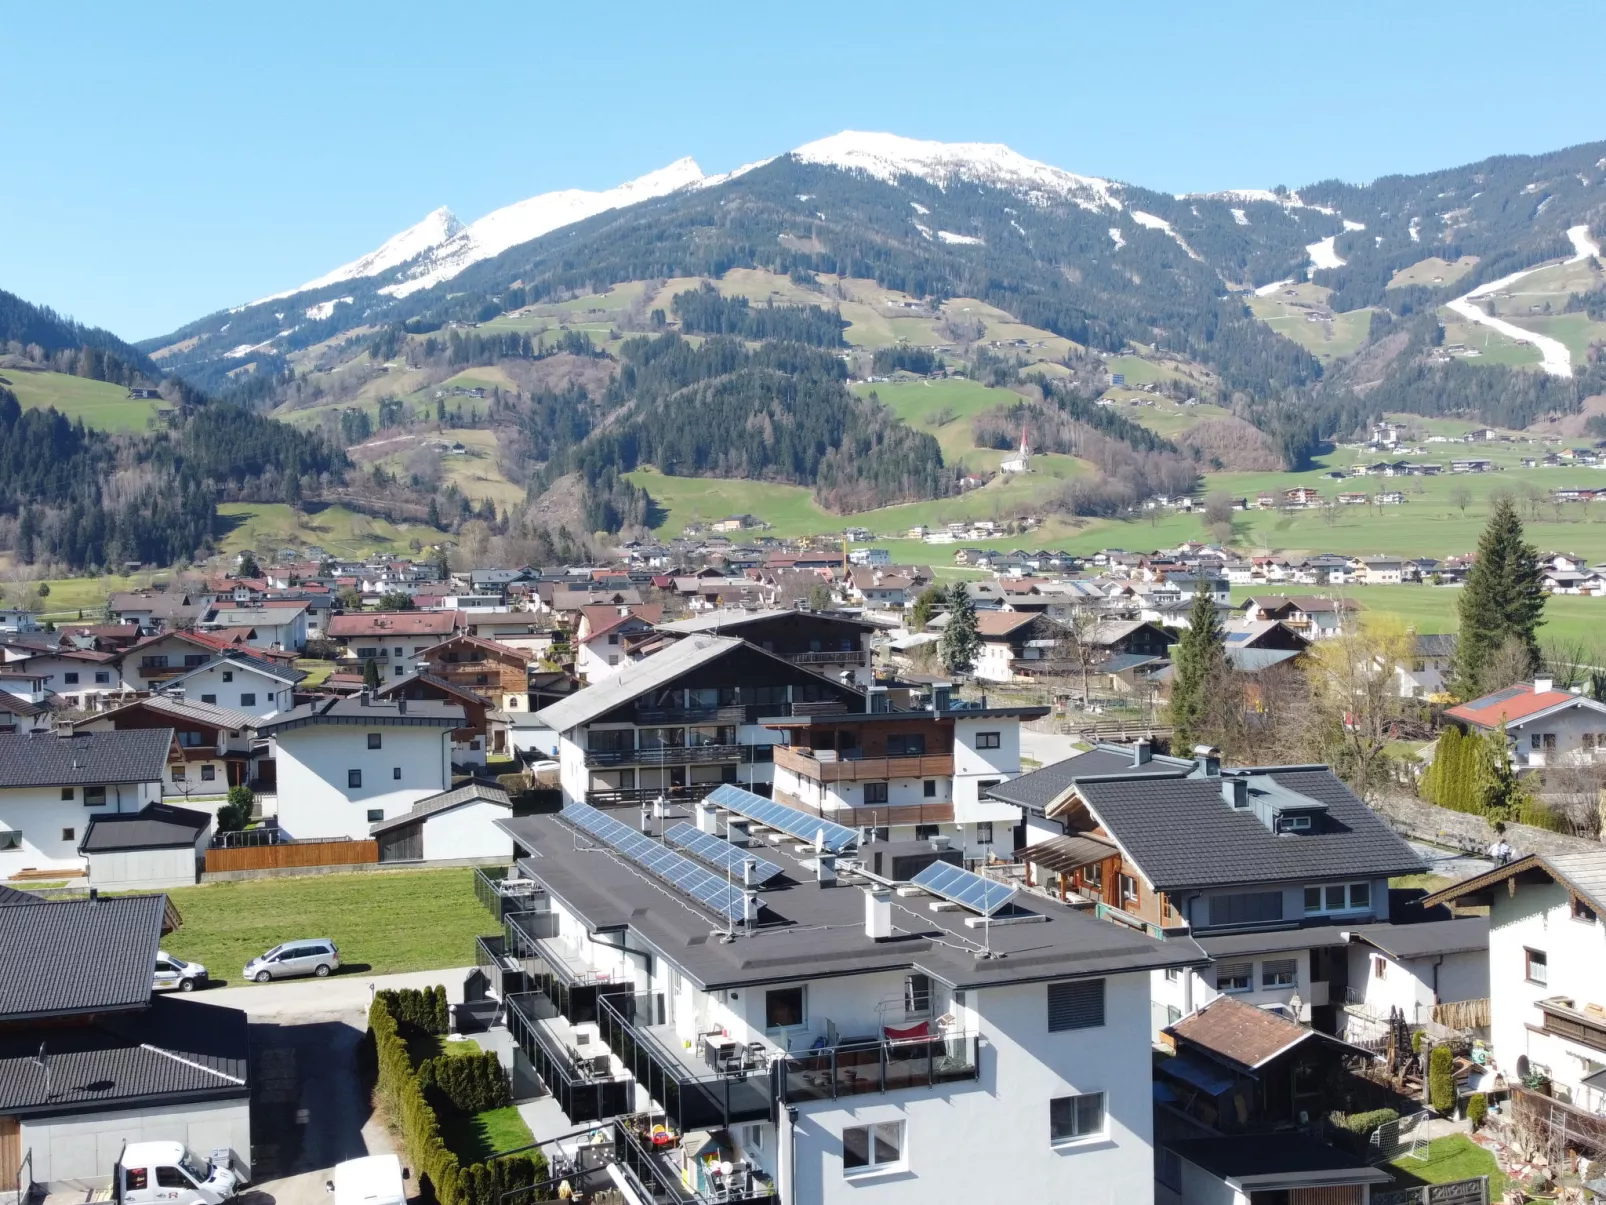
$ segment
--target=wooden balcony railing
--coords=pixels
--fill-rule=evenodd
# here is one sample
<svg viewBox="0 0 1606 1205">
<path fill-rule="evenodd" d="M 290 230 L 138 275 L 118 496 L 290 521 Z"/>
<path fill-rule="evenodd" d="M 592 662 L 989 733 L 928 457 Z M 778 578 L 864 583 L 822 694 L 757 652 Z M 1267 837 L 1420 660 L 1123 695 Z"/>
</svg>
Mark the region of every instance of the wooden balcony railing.
<svg viewBox="0 0 1606 1205">
<path fill-rule="evenodd" d="M 950 777 L 953 773 L 953 758 L 951 754 L 933 754 L 881 757 L 854 758 L 822 761 L 812 756 L 809 751 L 793 746 L 777 746 L 774 753 L 775 765 L 821 783 L 865 781 L 887 781 L 892 779 Z"/>
</svg>

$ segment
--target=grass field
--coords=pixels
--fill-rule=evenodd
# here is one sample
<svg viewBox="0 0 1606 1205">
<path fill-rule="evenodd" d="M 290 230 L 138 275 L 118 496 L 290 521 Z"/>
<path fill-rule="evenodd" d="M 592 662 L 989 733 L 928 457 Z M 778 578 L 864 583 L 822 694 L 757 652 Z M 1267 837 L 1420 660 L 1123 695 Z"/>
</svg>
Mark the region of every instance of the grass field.
<svg viewBox="0 0 1606 1205">
<path fill-rule="evenodd" d="M 301 876 L 216 883 L 168 891 L 184 921 L 178 930 L 164 939 L 164 948 L 178 957 L 206 964 L 213 977 L 238 983 L 242 966 L 253 957 L 286 940 L 314 936 L 331 938 L 340 949 L 343 973 L 381 974 L 460 967 L 473 963 L 475 936 L 495 928 L 474 894 L 472 869 L 446 869 Z"/>
<path fill-rule="evenodd" d="M 286 504 L 248 503 L 220 503 L 217 512 L 232 527 L 219 542 L 220 553 L 231 556 L 246 548 L 271 556 L 277 548 L 316 545 L 336 556 L 359 556 L 375 551 L 406 553 L 413 538 L 426 546 L 440 540 L 440 532 L 421 524 L 396 524 L 337 505 L 299 513 Z"/>
<path fill-rule="evenodd" d="M 10 388 L 23 408 L 54 408 L 70 419 L 82 419 L 86 426 L 107 431 L 144 431 L 159 405 L 156 401 L 128 399 L 126 387 L 64 374 L 7 368 L 0 370 L 0 384 Z"/>
<path fill-rule="evenodd" d="M 1452 284 L 1474 268 L 1479 257 L 1467 254 L 1454 261 L 1447 261 L 1439 257 L 1429 257 L 1396 272 L 1386 287 L 1390 289 L 1406 288 L 1413 285 L 1434 288 Z"/>
<path fill-rule="evenodd" d="M 1398 616 L 1408 626 L 1421 633 L 1454 632 L 1458 627 L 1459 588 L 1418 585 L 1378 586 L 1310 587 L 1291 584 L 1278 584 L 1269 586 L 1233 586 L 1233 598 L 1236 603 L 1252 595 L 1307 594 L 1350 599 L 1360 604 L 1365 611 Z M 1561 595 L 1547 598 L 1544 623 L 1538 631 L 1541 644 L 1553 639 L 1606 650 L 1602 636 L 1606 631 L 1606 599 Z"/>
<path fill-rule="evenodd" d="M 1500 1172 L 1494 1154 L 1474 1142 L 1466 1134 L 1453 1134 L 1429 1142 L 1425 1159 L 1402 1156 L 1388 1165 L 1388 1169 L 1402 1185 L 1439 1184 L 1481 1176 L 1489 1176 L 1488 1194 L 1489 1201 L 1504 1200 L 1506 1177 Z"/>
<path fill-rule="evenodd" d="M 1350 355 L 1365 341 L 1369 332 L 1372 310 L 1368 308 L 1332 315 L 1331 319 L 1315 320 L 1318 313 L 1328 313 L 1325 306 L 1327 290 L 1303 284 L 1266 297 L 1250 296 L 1245 299 L 1252 312 L 1275 331 L 1301 345 L 1324 362 Z"/>
<path fill-rule="evenodd" d="M 866 396 L 873 393 L 905 423 L 936 438 L 941 446 L 945 465 L 961 465 L 970 471 L 995 468 L 1004 455 L 976 448 L 971 423 L 976 416 L 999 406 L 1010 406 L 1023 400 L 1020 395 L 1006 389 L 992 388 L 960 377 L 943 380 L 869 383 L 856 386 L 855 391 Z"/>
</svg>

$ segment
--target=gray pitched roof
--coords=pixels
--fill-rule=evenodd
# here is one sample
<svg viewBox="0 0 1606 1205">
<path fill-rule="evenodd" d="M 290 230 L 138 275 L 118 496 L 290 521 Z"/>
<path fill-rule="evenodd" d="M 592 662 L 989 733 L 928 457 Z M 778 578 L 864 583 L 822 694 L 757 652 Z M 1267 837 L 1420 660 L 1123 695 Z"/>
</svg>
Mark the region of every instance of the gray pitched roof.
<svg viewBox="0 0 1606 1205">
<path fill-rule="evenodd" d="M 93 1025 L 68 1027 L 25 1027 L 0 1037 L 0 1111 L 35 1116 L 53 1113 L 78 1113 L 127 1108 L 147 1100 L 161 1101 L 240 1098 L 249 1095 L 249 1036 L 246 1014 L 240 1010 L 176 998 L 150 999 L 151 968 L 142 967 L 146 995 L 140 1012 L 99 1018 Z M 36 1061 L 43 1040 L 46 1068 Z"/>
<path fill-rule="evenodd" d="M 719 608 L 693 617 L 656 624 L 657 630 L 680 635 L 718 632 L 725 629 L 738 628 L 755 622 L 800 613 L 792 608 L 773 608 L 749 610 L 740 608 Z M 812 616 L 867 629 L 875 629 L 876 625 L 855 617 L 832 614 Z"/>
<path fill-rule="evenodd" d="M 1469 951 L 1486 950 L 1489 944 L 1489 917 L 1484 915 L 1402 925 L 1393 924 L 1365 925 L 1351 931 L 1350 941 L 1363 941 L 1400 960 Z"/>
<path fill-rule="evenodd" d="M 1134 765 L 1134 752 L 1131 746 L 1101 743 L 1092 749 L 996 785 L 985 792 L 991 798 L 1039 813 L 1066 792 L 1077 778 L 1090 775 L 1135 774 L 1174 774 L 1191 767 L 1192 761 L 1155 756 L 1142 765 Z"/>
<path fill-rule="evenodd" d="M 167 908 L 166 896 L 160 894 L 15 905 L 0 909 L 0 1020 L 12 1021 L 71 1014 L 141 1008 L 149 1004 L 155 961 Z"/>
<path fill-rule="evenodd" d="M 587 687 L 537 713 L 537 719 L 556 733 L 566 731 L 627 703 L 693 669 L 711 662 L 744 645 L 744 641 L 731 637 L 701 635 L 680 641 L 640 661 L 626 665 L 610 678 Z"/>
<path fill-rule="evenodd" d="M 30 904 L 42 902 L 41 897 L 31 893 L 0 884 L 0 907 L 22 904 Z"/>
<path fill-rule="evenodd" d="M 88 853 L 186 847 L 193 847 L 212 822 L 212 816 L 206 812 L 159 803 L 149 805 L 137 813 L 106 814 L 92 817 L 79 847 L 80 853 Z"/>
<path fill-rule="evenodd" d="M 511 801 L 506 791 L 501 787 L 477 781 L 471 781 L 460 786 L 418 800 L 408 812 L 371 825 L 370 834 L 374 835 L 420 821 L 430 816 L 472 803 L 483 802 L 511 810 Z"/>
<path fill-rule="evenodd" d="M 258 725 L 258 717 L 233 709 L 188 699 L 156 694 L 105 712 L 100 712 L 76 723 L 84 725 L 105 719 L 129 708 L 145 708 L 179 719 L 184 719 L 232 730 L 250 729 Z"/>
<path fill-rule="evenodd" d="M 1530 854 L 1423 897 L 1420 902 L 1423 907 L 1455 903 L 1468 897 L 1487 892 L 1499 883 L 1532 872 L 1541 872 L 1581 896 L 1597 913 L 1606 912 L 1606 856 L 1592 852 L 1562 854 Z"/>
<path fill-rule="evenodd" d="M 174 737 L 172 728 L 115 731 L 76 731 L 69 737 L 49 732 L 0 736 L 0 788 L 39 786 L 103 785 L 160 781 L 164 776 L 167 759 Z"/>
<path fill-rule="evenodd" d="M 1158 890 L 1357 875 L 1376 878 L 1422 872 L 1422 859 L 1325 766 L 1236 772 L 1249 778 L 1251 795 L 1265 787 L 1301 795 L 1326 806 L 1326 813 L 1310 833 L 1276 835 L 1249 810 L 1233 811 L 1222 799 L 1222 778 L 1143 776 L 1079 780 L 1077 790 L 1103 825 Z"/>
<path fill-rule="evenodd" d="M 313 725 L 426 726 L 453 728 L 462 726 L 467 716 L 461 705 L 430 700 L 376 699 L 366 701 L 360 696 L 350 698 L 320 698 L 256 722 L 258 729 L 279 734 L 292 729 Z"/>
</svg>

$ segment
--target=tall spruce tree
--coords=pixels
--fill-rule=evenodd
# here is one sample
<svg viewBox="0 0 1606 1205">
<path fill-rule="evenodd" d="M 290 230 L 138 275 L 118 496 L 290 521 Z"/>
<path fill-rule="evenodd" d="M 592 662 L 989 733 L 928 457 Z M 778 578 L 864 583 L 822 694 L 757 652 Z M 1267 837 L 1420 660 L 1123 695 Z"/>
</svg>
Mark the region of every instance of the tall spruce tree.
<svg viewBox="0 0 1606 1205">
<path fill-rule="evenodd" d="M 980 649 L 980 639 L 976 611 L 963 581 L 955 581 L 948 591 L 949 617 L 939 642 L 939 654 L 946 671 L 957 676 L 971 671 Z"/>
<path fill-rule="evenodd" d="M 1514 637 L 1528 653 L 1529 674 L 1541 663 L 1536 631 L 1543 620 L 1545 601 L 1536 551 L 1524 539 L 1524 531 L 1514 502 L 1508 497 L 1499 497 L 1478 545 L 1477 558 L 1459 600 L 1460 623 L 1455 662 L 1455 691 L 1466 700 L 1512 683 L 1488 681 L 1488 670 L 1501 646 Z"/>
<path fill-rule="evenodd" d="M 1225 635 L 1213 598 L 1206 589 L 1197 590 L 1189 614 L 1189 625 L 1172 651 L 1174 671 L 1170 708 L 1173 730 L 1173 752 L 1180 756 L 1187 756 L 1195 744 L 1204 738 L 1211 696 L 1223 677 L 1225 667 Z"/>
</svg>

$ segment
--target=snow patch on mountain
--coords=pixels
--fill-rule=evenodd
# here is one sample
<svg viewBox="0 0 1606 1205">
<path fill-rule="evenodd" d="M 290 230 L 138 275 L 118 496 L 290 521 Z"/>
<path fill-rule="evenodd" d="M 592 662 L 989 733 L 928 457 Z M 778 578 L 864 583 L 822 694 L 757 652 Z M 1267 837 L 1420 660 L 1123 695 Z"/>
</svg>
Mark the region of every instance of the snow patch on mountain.
<svg viewBox="0 0 1606 1205">
<path fill-rule="evenodd" d="M 1309 209 L 1330 216 L 1336 216 L 1336 210 L 1330 207 L 1303 201 L 1297 192 L 1289 191 L 1280 195 L 1272 190 L 1260 189 L 1230 189 L 1206 193 L 1176 194 L 1176 200 L 1206 200 L 1222 202 L 1255 203 L 1265 203 L 1276 204 L 1288 209 Z"/>
<path fill-rule="evenodd" d="M 929 214 L 930 210 L 918 202 L 911 200 L 909 204 L 917 214 L 924 216 Z"/>
<path fill-rule="evenodd" d="M 463 230 L 463 225 L 447 207 L 439 207 L 419 222 L 388 239 L 376 249 L 296 288 L 260 299 L 252 304 L 260 304 L 338 283 L 381 274 L 429 252 Z"/>
<path fill-rule="evenodd" d="M 956 245 L 985 245 L 984 240 L 980 238 L 943 230 L 938 230 L 937 235 L 938 239 L 944 243 Z"/>
<path fill-rule="evenodd" d="M 1367 228 L 1364 223 L 1358 222 L 1348 219 L 1343 219 L 1342 225 L 1346 232 L 1354 232 L 1363 231 Z"/>
<path fill-rule="evenodd" d="M 324 301 L 307 308 L 304 312 L 306 318 L 313 320 L 323 320 L 332 316 L 337 306 L 341 304 L 351 304 L 355 301 L 351 295 Z"/>
<path fill-rule="evenodd" d="M 1311 261 L 1310 273 L 1320 270 L 1336 269 L 1345 265 L 1346 261 L 1337 254 L 1335 244 L 1335 236 L 1329 236 L 1311 244 L 1307 245 L 1306 249 Z"/>
<path fill-rule="evenodd" d="M 1131 210 L 1131 216 L 1141 226 L 1162 231 L 1171 237 L 1187 254 L 1191 258 L 1197 260 L 1202 259 L 1174 229 L 1169 222 L 1155 215 L 1136 210 Z"/>
<path fill-rule="evenodd" d="M 1110 227 L 1108 231 L 1117 251 L 1125 246 L 1125 240 L 1119 228 L 1115 227 Z"/>
<path fill-rule="evenodd" d="M 401 297 L 453 278 L 473 264 L 553 231 L 598 214 L 704 184 L 706 178 L 694 160 L 688 157 L 614 188 L 599 192 L 571 189 L 542 194 L 520 201 L 482 217 L 431 250 L 397 282 L 379 290 L 386 295 Z"/>
<path fill-rule="evenodd" d="M 1039 207 L 1055 200 L 1066 200 L 1092 211 L 1122 208 L 1115 192 L 1120 186 L 1101 178 L 1078 175 L 1025 157 L 1001 143 L 948 143 L 911 139 L 887 133 L 847 131 L 796 148 L 791 155 L 801 162 L 860 172 L 893 185 L 902 177 L 916 177 L 945 190 L 955 183 L 971 183 L 1015 192 Z"/>
<path fill-rule="evenodd" d="M 933 234 L 930 228 L 917 222 L 914 224 L 916 229 L 926 241 L 933 241 Z"/>
<path fill-rule="evenodd" d="M 1600 255 L 1600 245 L 1589 237 L 1589 227 L 1585 225 L 1577 225 L 1567 229 L 1566 234 L 1573 245 L 1575 253 L 1567 262 L 1578 262 Z"/>
<path fill-rule="evenodd" d="M 1235 224 L 1242 226 L 1248 226 L 1250 223 L 1245 210 L 1241 208 L 1232 208 L 1230 211 L 1233 217 Z"/>
<path fill-rule="evenodd" d="M 1261 286 L 1253 290 L 1256 297 L 1264 297 L 1272 295 L 1295 282 L 1291 280 L 1284 279 Z"/>
</svg>

